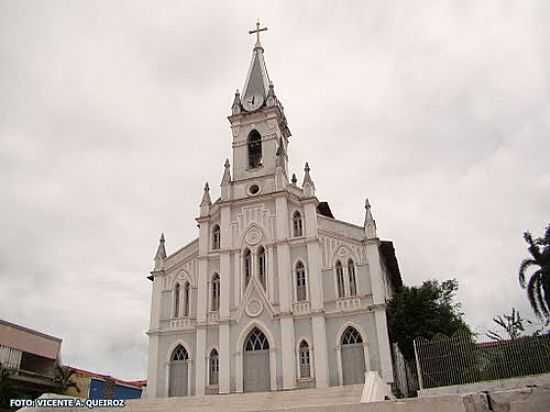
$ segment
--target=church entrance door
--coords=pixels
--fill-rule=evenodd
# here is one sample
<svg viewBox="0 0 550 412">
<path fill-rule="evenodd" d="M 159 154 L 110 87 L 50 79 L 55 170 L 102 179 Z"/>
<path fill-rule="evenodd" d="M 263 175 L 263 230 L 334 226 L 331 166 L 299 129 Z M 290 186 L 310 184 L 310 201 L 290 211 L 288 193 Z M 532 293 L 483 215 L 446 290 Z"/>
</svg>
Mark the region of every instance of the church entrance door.
<svg viewBox="0 0 550 412">
<path fill-rule="evenodd" d="M 183 346 L 179 345 L 174 351 L 171 358 L 169 374 L 169 396 L 173 397 L 188 396 L 188 356 L 187 352 Z"/>
<path fill-rule="evenodd" d="M 254 328 L 249 334 L 244 344 L 244 357 L 243 361 L 244 381 L 244 392 L 258 392 L 270 390 L 270 364 L 269 343 L 266 337 L 260 329 Z"/>
<path fill-rule="evenodd" d="M 343 383 L 344 385 L 364 383 L 365 377 L 365 358 L 362 337 L 356 329 L 352 327 L 348 327 L 342 336 L 341 347 L 342 365 Z"/>
</svg>

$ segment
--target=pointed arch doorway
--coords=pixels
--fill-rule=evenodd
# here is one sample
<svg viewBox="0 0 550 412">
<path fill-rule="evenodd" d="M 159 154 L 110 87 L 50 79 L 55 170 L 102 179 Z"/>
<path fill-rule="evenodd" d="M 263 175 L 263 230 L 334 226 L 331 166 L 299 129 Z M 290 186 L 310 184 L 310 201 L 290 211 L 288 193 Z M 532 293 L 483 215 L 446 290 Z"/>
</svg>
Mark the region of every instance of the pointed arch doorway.
<svg viewBox="0 0 550 412">
<path fill-rule="evenodd" d="M 354 327 L 348 326 L 342 335 L 341 340 L 341 354 L 342 372 L 343 384 L 345 385 L 365 383 L 365 373 L 366 369 L 364 348 L 362 336 Z"/>
<path fill-rule="evenodd" d="M 188 353 L 182 345 L 178 345 L 172 353 L 169 368 L 169 397 L 188 396 L 188 366 L 189 358 Z"/>
<path fill-rule="evenodd" d="M 243 351 L 244 355 L 243 364 L 243 388 L 244 392 L 255 392 L 270 391 L 271 387 L 270 380 L 270 360 L 269 341 L 263 332 L 259 328 L 254 327 L 247 336 L 244 343 Z"/>
</svg>

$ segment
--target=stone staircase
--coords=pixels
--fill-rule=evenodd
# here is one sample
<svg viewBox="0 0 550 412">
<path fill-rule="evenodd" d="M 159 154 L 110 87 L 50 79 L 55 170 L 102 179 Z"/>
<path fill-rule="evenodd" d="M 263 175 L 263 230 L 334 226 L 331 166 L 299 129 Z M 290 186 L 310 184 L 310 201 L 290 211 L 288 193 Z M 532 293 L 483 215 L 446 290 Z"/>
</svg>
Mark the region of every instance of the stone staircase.
<svg viewBox="0 0 550 412">
<path fill-rule="evenodd" d="M 318 389 L 306 389 L 287 391 L 263 392 L 185 397 L 175 398 L 166 398 L 151 400 L 127 400 L 125 408 L 94 408 L 93 412 L 111 412 L 115 411 L 136 412 L 242 412 L 295 410 L 299 408 L 329 406 L 357 405 L 360 401 L 364 385 L 348 385 Z M 58 411 L 69 412 L 71 409 L 49 409 L 49 412 Z"/>
</svg>

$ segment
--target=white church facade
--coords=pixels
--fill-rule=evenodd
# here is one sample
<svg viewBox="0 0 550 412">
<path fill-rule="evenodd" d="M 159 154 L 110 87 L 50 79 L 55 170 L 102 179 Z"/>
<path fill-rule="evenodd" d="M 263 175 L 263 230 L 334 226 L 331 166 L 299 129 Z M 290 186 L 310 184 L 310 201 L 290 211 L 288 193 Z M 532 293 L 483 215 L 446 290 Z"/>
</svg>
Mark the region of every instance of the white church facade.
<svg viewBox="0 0 550 412">
<path fill-rule="evenodd" d="M 212 202 L 209 186 L 205 185 L 198 218 L 199 237 L 167 257 L 163 235 L 154 260 L 154 269 L 149 277 L 153 285 L 150 317 L 147 380 L 147 398 L 297 389 L 363 383 L 366 371 L 377 371 L 386 383 L 394 381 L 386 315 L 386 302 L 402 282 L 392 242 L 379 240 L 368 200 L 364 225 L 360 226 L 335 219 L 327 203 L 320 202 L 307 163 L 301 185 L 294 175 L 289 176 L 287 155 L 291 135 L 283 108 L 267 72 L 257 25 L 257 39 L 242 94 L 236 93 L 229 118 L 232 135 L 232 162 L 225 161 L 220 197 Z"/>
</svg>

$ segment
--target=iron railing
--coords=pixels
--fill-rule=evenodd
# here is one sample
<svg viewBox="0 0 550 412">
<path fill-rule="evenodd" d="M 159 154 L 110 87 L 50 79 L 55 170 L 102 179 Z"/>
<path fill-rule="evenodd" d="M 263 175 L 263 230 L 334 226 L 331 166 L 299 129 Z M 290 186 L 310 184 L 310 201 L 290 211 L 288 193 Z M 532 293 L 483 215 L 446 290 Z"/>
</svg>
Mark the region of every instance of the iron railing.
<svg viewBox="0 0 550 412">
<path fill-rule="evenodd" d="M 483 343 L 475 343 L 470 334 L 459 332 L 450 338 L 443 335 L 437 335 L 430 341 L 424 338 L 415 338 L 414 344 L 419 383 L 420 389 L 424 389 L 442 386 L 455 385 L 525 376 L 550 372 L 550 335 L 523 337 L 515 339 Z"/>
</svg>

